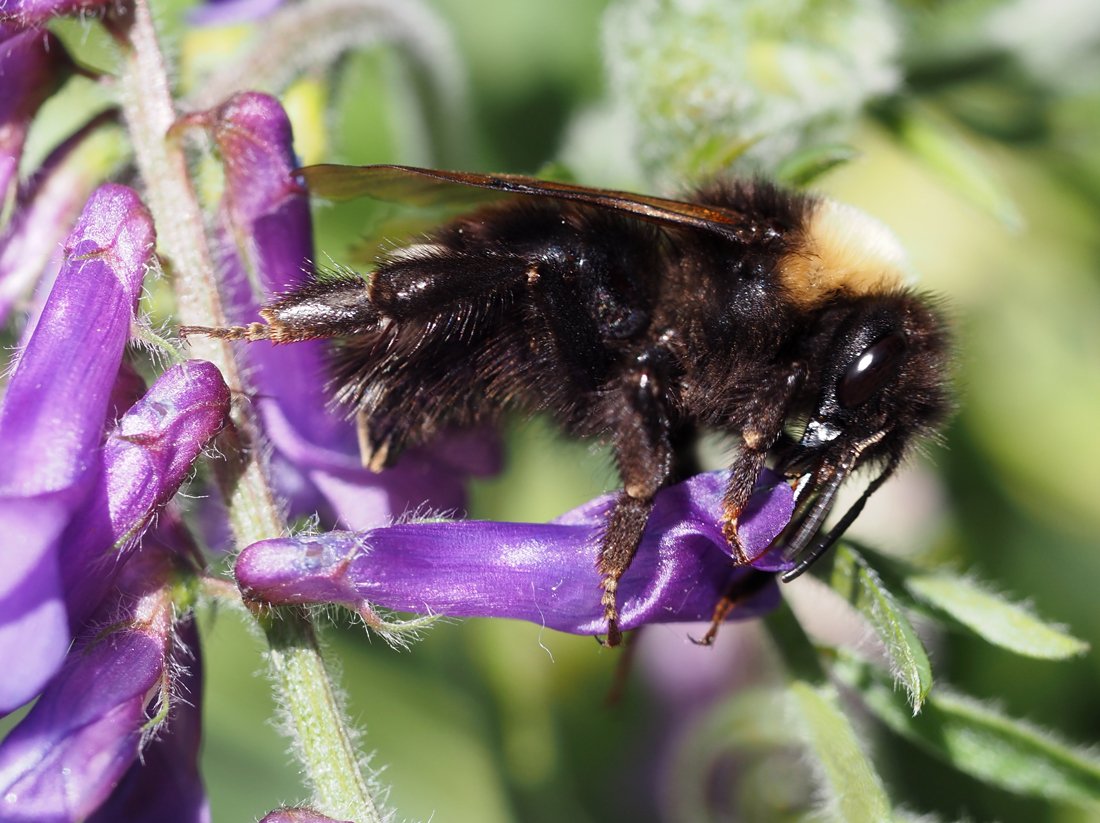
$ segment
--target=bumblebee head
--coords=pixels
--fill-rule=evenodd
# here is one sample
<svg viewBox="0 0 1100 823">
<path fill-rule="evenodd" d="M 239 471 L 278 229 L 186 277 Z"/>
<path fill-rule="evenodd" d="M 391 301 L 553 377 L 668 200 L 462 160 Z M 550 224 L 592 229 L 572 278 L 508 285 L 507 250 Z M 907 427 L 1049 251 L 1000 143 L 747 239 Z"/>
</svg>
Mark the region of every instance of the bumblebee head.
<svg viewBox="0 0 1100 823">
<path fill-rule="evenodd" d="M 948 388 L 950 349 L 947 330 L 941 315 L 932 302 L 906 291 L 875 295 L 866 295 L 836 304 L 824 314 L 829 331 L 813 382 L 818 392 L 800 439 L 781 454 L 777 469 L 791 477 L 803 477 L 795 516 L 781 539 L 785 551 L 798 565 L 783 578 L 794 579 L 834 542 L 861 511 L 867 499 L 885 481 L 915 444 L 936 434 L 946 420 L 952 408 Z M 818 536 L 841 485 L 853 471 L 865 465 L 879 466 L 879 473 L 861 497 L 828 534 Z"/>
</svg>

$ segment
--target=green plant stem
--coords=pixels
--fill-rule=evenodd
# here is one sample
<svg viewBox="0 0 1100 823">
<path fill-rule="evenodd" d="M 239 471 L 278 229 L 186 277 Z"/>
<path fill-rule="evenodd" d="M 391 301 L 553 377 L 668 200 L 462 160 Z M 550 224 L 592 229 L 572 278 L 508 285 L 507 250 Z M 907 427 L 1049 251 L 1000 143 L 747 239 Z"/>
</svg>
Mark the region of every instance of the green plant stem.
<svg viewBox="0 0 1100 823">
<path fill-rule="evenodd" d="M 271 669 L 280 688 L 284 704 L 291 712 L 297 755 L 304 763 L 317 764 L 325 773 L 311 775 L 314 789 L 313 806 L 335 817 L 368 823 L 380 823 L 382 818 L 371 796 L 370 786 L 360 765 L 353 735 L 344 721 L 344 708 L 339 693 L 334 690 L 307 615 L 299 609 L 284 608 L 257 615 L 268 641 Z"/>
<path fill-rule="evenodd" d="M 182 145 L 170 131 L 176 120 L 167 64 L 161 51 L 147 0 L 133 0 L 115 9 L 106 22 L 123 53 L 117 87 L 148 204 L 156 224 L 160 256 L 174 276 L 179 317 L 186 324 L 221 325 L 225 322 L 202 211 L 189 175 Z M 312 788 L 314 809 L 331 816 L 359 821 L 381 821 L 355 750 L 342 706 L 323 659 L 309 617 L 298 610 L 286 609 L 267 612 L 259 619 L 270 648 L 269 658 L 280 693 L 278 701 L 287 714 L 306 782 Z M 223 494 L 236 540 L 241 546 L 284 533 L 286 526 L 265 471 L 253 421 L 239 403 L 234 410 L 232 424 L 218 442 L 225 459 L 212 462 Z M 216 363 L 230 387 L 242 387 L 241 374 L 231 349 L 224 341 L 197 338 L 192 345 L 193 354 Z"/>
</svg>

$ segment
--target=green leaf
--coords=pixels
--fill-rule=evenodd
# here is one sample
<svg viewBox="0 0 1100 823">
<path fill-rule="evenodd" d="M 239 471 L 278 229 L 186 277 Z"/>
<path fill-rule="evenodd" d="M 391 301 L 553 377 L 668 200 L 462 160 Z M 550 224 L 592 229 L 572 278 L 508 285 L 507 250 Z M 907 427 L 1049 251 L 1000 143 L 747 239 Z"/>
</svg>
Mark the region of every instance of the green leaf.
<svg viewBox="0 0 1100 823">
<path fill-rule="evenodd" d="M 870 711 L 891 729 L 963 772 L 996 786 L 1021 794 L 1069 802 L 1089 807 L 1100 807 L 1100 760 L 1095 755 L 1069 745 L 1047 732 L 1001 713 L 971 698 L 939 688 L 929 698 L 921 715 L 913 717 L 884 674 L 848 656 L 840 655 L 833 671 L 843 681 L 859 691 Z"/>
<path fill-rule="evenodd" d="M 788 673 L 789 683 L 782 710 L 774 713 L 774 722 L 785 725 L 784 734 L 791 732 L 807 751 L 818 778 L 817 789 L 825 800 L 825 809 L 829 818 L 844 821 L 882 821 L 891 819 L 890 803 L 881 780 L 866 757 L 848 719 L 840 709 L 837 695 L 822 666 L 820 657 L 785 601 L 765 618 L 764 624 Z M 756 738 L 767 739 L 757 732 Z"/>
<path fill-rule="evenodd" d="M 689 150 L 681 163 L 683 173 L 686 178 L 695 180 L 711 178 L 726 172 L 757 141 L 753 140 L 732 141 L 725 134 L 713 134 Z"/>
<path fill-rule="evenodd" d="M 790 186 L 805 187 L 836 167 L 853 159 L 859 154 L 855 149 L 849 145 L 832 143 L 831 144 L 812 146 L 796 152 L 784 159 L 776 170 L 775 176 L 780 182 Z"/>
<path fill-rule="evenodd" d="M 882 579 L 860 554 L 849 546 L 843 544 L 836 547 L 827 579 L 831 587 L 858 610 L 872 627 L 884 645 L 895 676 L 905 689 L 914 713 L 918 713 L 932 686 L 933 679 L 931 665 L 923 645 L 897 600 L 884 585 Z"/>
<path fill-rule="evenodd" d="M 1053 660 L 1069 658 L 1085 653 L 1089 647 L 1087 643 L 1041 620 L 1022 605 L 1012 603 L 965 577 L 938 573 L 908 575 L 904 581 L 905 588 L 917 600 L 942 612 L 990 643 L 1028 657 Z"/>
<path fill-rule="evenodd" d="M 1089 644 L 1069 634 L 1061 628 L 1041 620 L 1023 605 L 1010 602 L 1002 595 L 992 592 L 981 582 L 960 574 L 918 569 L 910 564 L 861 546 L 859 550 L 865 559 L 905 604 L 941 621 L 947 621 L 954 627 L 970 632 L 995 645 L 1018 654 L 1038 659 L 1061 660 L 1088 652 Z"/>
<path fill-rule="evenodd" d="M 849 720 L 839 708 L 837 696 L 832 688 L 814 686 L 802 681 L 793 681 L 788 690 L 792 712 L 801 727 L 805 744 L 814 757 L 812 763 L 821 778 L 818 787 L 825 799 L 825 810 L 833 818 L 851 823 L 878 823 L 892 819 L 891 805 L 881 780 L 863 751 Z"/>
</svg>

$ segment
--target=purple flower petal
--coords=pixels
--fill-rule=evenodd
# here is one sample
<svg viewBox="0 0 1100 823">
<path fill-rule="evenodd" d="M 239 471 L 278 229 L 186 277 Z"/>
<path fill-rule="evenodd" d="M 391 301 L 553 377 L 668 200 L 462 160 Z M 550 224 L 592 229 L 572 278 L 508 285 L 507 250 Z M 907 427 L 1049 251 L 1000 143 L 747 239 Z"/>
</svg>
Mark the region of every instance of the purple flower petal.
<svg viewBox="0 0 1100 823">
<path fill-rule="evenodd" d="M 100 11 L 108 7 L 113 0 L 6 0 L 5 4 L 0 5 L 0 20 L 13 21 L 22 27 L 39 26 L 54 17 Z"/>
<path fill-rule="evenodd" d="M 350 823 L 350 821 L 340 821 L 318 813 L 308 808 L 299 807 L 295 808 L 286 808 L 270 812 L 261 819 L 260 823 Z"/>
<path fill-rule="evenodd" d="M 204 361 L 192 361 L 170 368 L 155 382 L 146 395 L 123 416 L 108 437 L 103 450 L 103 470 L 98 483 L 72 521 L 61 543 L 62 568 L 70 624 L 74 631 L 80 627 L 108 589 L 116 573 L 161 506 L 177 491 L 200 452 L 228 421 L 230 393 L 215 365 Z"/>
<path fill-rule="evenodd" d="M 59 664 L 70 639 L 61 601 L 61 582 L 56 554 L 60 535 L 88 492 L 97 466 L 106 411 L 154 239 L 151 218 L 134 193 L 123 186 L 101 187 L 90 199 L 67 243 L 67 258 L 26 347 L 20 354 L 0 410 L 0 533 L 18 541 L 8 549 L 0 579 L 0 659 L 19 662 L 0 671 L 0 712 L 6 712 L 33 696 Z"/>
<path fill-rule="evenodd" d="M 62 239 L 72 226 L 82 205 L 103 176 L 103 169 L 88 160 L 87 153 L 79 150 L 88 143 L 87 138 L 115 118 L 114 112 L 108 111 L 96 116 L 55 149 L 20 192 L 12 218 L 0 236 L 0 325 L 5 321 L 14 303 L 30 290 L 33 284 L 53 260 L 53 271 L 60 262 Z"/>
<path fill-rule="evenodd" d="M 0 716 L 23 704 L 36 694 L 61 664 L 70 640 L 67 617 L 61 593 L 60 575 L 56 547 L 73 508 L 73 496 L 61 492 L 22 498 L 0 496 L 0 531 L 6 535 L 19 537 L 14 546 L 10 536 L 5 542 L 3 573 L 0 579 L 0 653 L 5 661 L 18 661 L 18 665 L 6 665 L 0 673 Z"/>
<path fill-rule="evenodd" d="M 280 489 L 290 499 L 293 514 L 313 512 L 321 495 L 344 525 L 354 528 L 376 527 L 428 499 L 435 508 L 452 509 L 464 505 L 464 478 L 474 470 L 500 465 L 485 455 L 496 451 L 492 437 L 465 435 L 461 446 L 451 449 L 443 472 L 433 450 L 407 453 L 396 467 L 380 474 L 362 468 L 352 424 L 330 409 L 323 389 L 328 371 L 324 343 L 306 342 L 276 347 L 264 341 L 247 346 L 256 404 L 266 431 L 280 457 Z M 227 176 L 222 208 L 223 269 L 231 298 L 230 316 L 237 323 L 252 321 L 262 300 L 302 285 L 312 277 L 312 230 L 307 193 L 291 175 L 296 166 L 289 120 L 276 99 L 259 93 L 242 93 L 211 112 L 191 115 L 187 121 L 208 127 L 222 156 Z M 471 466 L 456 465 L 463 456 L 473 461 Z"/>
<path fill-rule="evenodd" d="M 165 728 L 142 752 L 140 760 L 133 763 L 105 803 L 89 818 L 88 823 L 147 823 L 209 823 L 210 812 L 198 767 L 201 738 L 202 663 L 199 651 L 198 634 L 192 618 L 175 627 L 172 660 L 167 670 L 180 673 L 172 690 L 170 711 Z"/>
<path fill-rule="evenodd" d="M 228 294 L 230 319 L 239 323 L 253 320 L 264 298 L 299 287 L 312 275 L 312 228 L 307 192 L 290 176 L 295 167 L 290 122 L 276 98 L 256 93 L 237 94 L 213 112 L 191 115 L 190 122 L 207 125 L 222 157 L 226 175 L 220 229 L 223 251 L 222 269 Z M 246 348 L 257 405 L 265 430 L 288 464 L 305 476 L 291 479 L 289 486 L 312 486 L 307 468 L 320 464 L 354 471 L 360 468 L 354 452 L 354 434 L 349 424 L 327 410 L 323 388 L 326 372 L 324 347 L 316 341 L 275 348 L 263 341 Z M 295 514 L 304 512 L 294 505 Z"/>
<path fill-rule="evenodd" d="M 274 603 L 336 602 L 366 613 L 372 604 L 410 612 L 523 619 L 558 630 L 580 634 L 599 634 L 607 629 L 599 599 L 599 577 L 595 570 L 599 542 L 614 496 L 604 496 L 546 525 L 473 521 L 402 524 L 359 533 L 333 532 L 306 538 L 265 540 L 244 549 L 235 568 L 239 585 L 251 597 Z M 653 622 L 679 622 L 709 619 L 722 594 L 751 571 L 733 566 L 718 520 L 726 480 L 723 473 L 702 474 L 660 493 L 635 560 L 618 585 L 621 625 L 626 629 Z M 790 488 L 780 481 L 758 487 L 754 509 L 742 518 L 741 534 L 751 552 L 761 553 L 789 520 L 794 505 Z M 771 584 L 733 610 L 736 617 L 754 616 L 774 606 L 777 590 Z"/>
<path fill-rule="evenodd" d="M 0 415 L 0 493 L 33 494 L 67 487 L 88 467 L 88 455 L 101 439 L 108 398 L 119 366 L 155 238 L 150 215 L 132 190 L 112 183 L 99 188 L 89 200 L 66 244 L 66 260 L 26 349 L 19 354 Z"/>
<path fill-rule="evenodd" d="M 312 276 L 312 228 L 307 191 L 290 176 L 296 166 L 289 120 L 276 98 L 257 93 L 237 94 L 216 110 L 189 118 L 207 125 L 222 157 L 226 178 L 222 207 L 223 266 L 231 295 L 230 314 L 236 322 L 252 321 L 263 300 L 302 285 Z M 326 372 L 324 349 L 322 343 L 302 343 L 275 349 L 268 343 L 250 344 L 246 353 L 255 370 L 253 377 L 261 415 L 276 414 L 294 431 L 279 430 L 280 438 L 272 437 L 278 448 L 282 437 L 289 437 L 288 448 L 295 448 L 295 440 L 306 440 L 306 451 L 317 448 L 334 449 L 349 465 L 353 435 L 347 422 L 328 412 L 322 387 Z"/>
<path fill-rule="evenodd" d="M 119 580 L 119 598 L 103 606 L 32 709 L 0 745 L 0 818 L 6 821 L 83 820 L 99 809 L 97 820 L 174 820 L 204 822 L 209 818 L 196 763 L 199 743 L 198 701 L 202 693 L 197 640 L 192 623 L 172 624 L 176 609 L 172 596 L 180 565 L 187 563 L 188 551 L 175 545 L 179 523 L 172 515 L 161 521 L 142 553 L 126 566 Z M 155 732 L 165 732 L 138 762 L 139 751 Z M 163 699 L 169 699 L 167 716 L 158 719 Z M 150 728 L 154 717 L 168 727 Z"/>
<path fill-rule="evenodd" d="M 251 245 L 246 266 L 253 263 L 259 266 L 254 272 L 265 294 L 278 294 L 302 284 L 312 275 L 312 230 L 307 191 L 292 175 L 297 163 L 293 150 L 293 136 L 290 121 L 277 98 L 260 93 L 247 92 L 237 94 L 205 116 L 221 156 L 226 176 L 223 206 L 233 227 L 246 232 L 243 241 Z"/>
<path fill-rule="evenodd" d="M 0 744 L 0 818 L 7 821 L 81 820 L 100 806 L 137 756 L 143 727 L 152 715 L 151 707 L 159 693 L 165 671 L 173 606 L 164 591 L 155 591 L 133 602 L 132 623 L 107 634 L 93 632 L 75 649 L 29 713 Z"/>
<path fill-rule="evenodd" d="M 0 23 L 0 86 L 4 91 L 0 96 L 0 208 L 4 205 L 13 182 L 16 178 L 27 130 L 40 105 L 53 93 L 73 67 L 66 51 L 54 35 L 33 30 L 21 31 L 11 24 Z M 0 6 L 0 18 L 16 9 Z"/>
</svg>

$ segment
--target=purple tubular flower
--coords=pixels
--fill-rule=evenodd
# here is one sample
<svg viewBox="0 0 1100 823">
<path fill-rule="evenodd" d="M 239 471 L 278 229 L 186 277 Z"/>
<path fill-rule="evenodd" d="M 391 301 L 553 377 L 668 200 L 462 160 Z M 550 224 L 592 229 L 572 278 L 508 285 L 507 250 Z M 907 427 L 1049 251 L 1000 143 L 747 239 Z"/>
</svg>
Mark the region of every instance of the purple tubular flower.
<svg viewBox="0 0 1100 823">
<path fill-rule="evenodd" d="M 0 783 L 4 820 L 77 820 L 85 817 L 102 803 L 115 780 L 131 765 L 137 752 L 149 694 L 159 687 L 164 666 L 166 631 L 150 634 L 140 630 L 117 631 L 73 654 L 24 721 L 6 739 L 0 749 Z"/>
<path fill-rule="evenodd" d="M 198 455 L 229 419 L 230 394 L 216 366 L 204 361 L 190 361 L 167 370 L 140 400 L 121 418 L 103 447 L 103 470 L 96 485 L 65 532 L 61 550 L 63 578 L 70 625 L 75 632 L 98 605 L 115 576 L 161 506 L 177 491 Z"/>
<path fill-rule="evenodd" d="M 13 21 L 20 26 L 28 28 L 42 25 L 54 17 L 95 12 L 108 8 L 113 0 L 7 0 L 0 8 L 0 21 Z"/>
<path fill-rule="evenodd" d="M 295 514 L 315 511 L 322 497 L 345 525 L 355 529 L 380 525 L 431 495 L 433 506 L 447 510 L 464 505 L 462 476 L 480 468 L 496 469 L 495 441 L 470 437 L 450 449 L 445 472 L 427 451 L 404 454 L 398 467 L 376 475 L 360 465 L 353 426 L 326 406 L 324 387 L 327 371 L 324 343 L 306 342 L 276 348 L 265 341 L 247 346 L 258 411 L 275 448 L 280 472 Z M 221 218 L 225 279 L 229 285 L 232 319 L 240 324 L 254 319 L 262 299 L 298 287 L 312 278 L 312 227 L 306 190 L 292 178 L 295 167 L 290 123 L 278 100 L 263 94 L 242 92 L 211 112 L 192 115 L 187 121 L 208 127 L 223 159 L 226 177 Z"/>
<path fill-rule="evenodd" d="M 100 612 L 97 624 L 111 627 L 107 630 L 89 628 L 28 714 L 0 744 L 0 819 L 7 821 L 83 821 L 110 799 L 118 785 L 120 793 L 111 808 L 130 809 L 144 797 L 164 789 L 197 812 L 192 818 L 174 814 L 159 820 L 201 820 L 205 806 L 194 765 L 198 730 L 190 710 L 178 710 L 177 702 L 197 700 L 201 690 L 196 679 L 185 688 L 173 681 L 179 670 L 171 667 L 170 658 L 192 669 L 192 678 L 199 676 L 189 629 L 176 636 L 171 629 L 174 607 L 169 588 L 173 566 L 170 554 L 151 552 L 128 566 L 119 608 L 113 605 Z M 143 738 L 165 699 L 169 700 L 169 735 L 161 740 L 162 748 L 153 761 L 140 765 L 137 760 Z M 159 759 L 178 756 L 184 760 L 166 765 L 176 774 L 164 774 Z M 140 773 L 119 783 L 134 768 Z M 143 819 L 127 815 L 102 819 Z"/>
<path fill-rule="evenodd" d="M 167 729 L 142 750 L 140 760 L 133 762 L 106 802 L 88 819 L 88 823 L 209 823 L 210 812 L 198 767 L 201 733 L 202 666 L 197 630 L 193 618 L 175 626 L 172 660 L 168 667 L 168 673 L 179 673 L 172 690 L 170 714 L 166 722 Z"/>
<path fill-rule="evenodd" d="M 39 106 L 55 91 L 70 72 L 72 64 L 64 48 L 54 35 L 32 30 L 23 31 L 11 23 L 0 22 L 0 87 L 4 90 L 0 97 L 0 207 L 2 207 L 17 176 L 19 162 L 30 123 Z M 0 21 L 12 10 L 0 6 Z"/>
<path fill-rule="evenodd" d="M 72 225 L 81 206 L 103 175 L 79 151 L 90 135 L 117 118 L 115 112 L 109 110 L 96 116 L 53 150 L 42 165 L 19 191 L 12 219 L 0 235 L 0 325 L 6 320 L 14 303 L 28 291 L 52 259 L 59 256 L 60 241 Z"/>
<path fill-rule="evenodd" d="M 262 818 L 260 823 L 350 823 L 350 821 L 340 821 L 321 814 L 307 808 L 297 807 L 280 809 L 269 813 Z"/>
<path fill-rule="evenodd" d="M 0 462 L 0 489 L 32 494 L 67 487 L 87 466 L 86 454 L 100 443 L 107 404 L 120 363 L 155 238 L 150 215 L 133 190 L 113 183 L 100 187 L 89 200 L 65 245 L 66 260 L 25 350 L 19 354 L 0 415 L 0 441 L 5 459 Z"/>
<path fill-rule="evenodd" d="M 95 483 L 105 415 L 154 240 L 151 218 L 132 189 L 110 184 L 95 191 L 68 240 L 65 261 L 36 326 L 15 367 L 0 412 L 0 531 L 6 542 L 0 585 L 0 659 L 20 662 L 0 670 L 0 712 L 8 712 L 34 695 L 58 666 L 70 641 L 58 562 L 59 537 Z"/>
<path fill-rule="evenodd" d="M 575 634 L 600 634 L 607 629 L 598 597 L 600 578 L 595 568 L 600 538 L 615 497 L 611 494 L 590 502 L 547 525 L 472 521 L 407 523 L 360 533 L 334 532 L 298 539 L 272 539 L 251 545 L 241 553 L 236 566 L 237 581 L 248 596 L 274 603 L 339 603 L 369 616 L 371 603 L 401 611 L 469 617 L 476 616 L 516 618 Z M 635 559 L 618 585 L 621 627 L 627 629 L 650 623 L 708 620 L 721 597 L 752 571 L 733 566 L 718 521 L 726 474 L 708 472 L 660 492 Z M 751 552 L 761 554 L 784 527 L 794 510 L 791 489 L 779 478 L 770 478 L 757 488 L 753 506 L 740 521 L 740 535 Z M 774 583 L 739 603 L 732 616 L 750 618 L 774 607 L 778 593 Z"/>
</svg>

